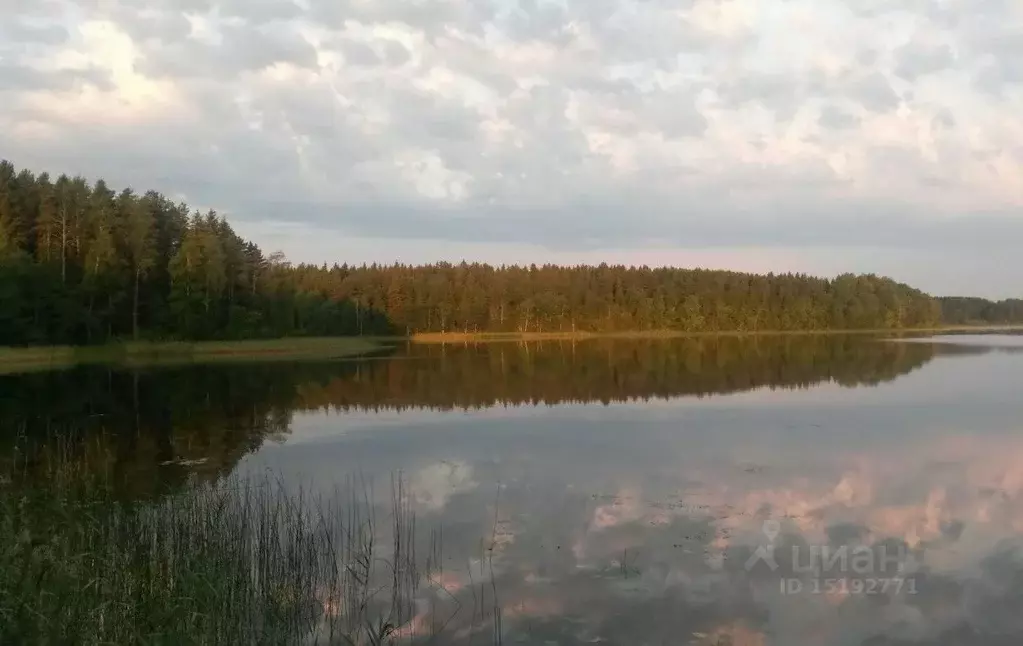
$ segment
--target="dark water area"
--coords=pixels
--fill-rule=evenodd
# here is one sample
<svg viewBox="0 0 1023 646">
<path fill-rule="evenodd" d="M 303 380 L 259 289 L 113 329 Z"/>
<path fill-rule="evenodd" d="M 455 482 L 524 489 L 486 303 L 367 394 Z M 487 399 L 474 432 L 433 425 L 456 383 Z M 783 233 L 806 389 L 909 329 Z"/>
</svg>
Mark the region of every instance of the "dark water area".
<svg viewBox="0 0 1023 646">
<path fill-rule="evenodd" d="M 649 341 L 610 340 L 410 346 L 388 356 L 356 361 L 196 366 L 130 371 L 95 368 L 0 376 L 0 461 L 19 464 L 25 477 L 43 477 L 55 453 L 78 461 L 82 471 L 111 477 L 124 497 L 142 499 L 166 496 L 197 482 L 270 473 L 286 486 L 329 496 L 354 476 L 370 483 L 370 500 L 386 516 L 394 474 L 403 478 L 425 551 L 439 551 L 443 566 L 422 590 L 414 625 L 422 633 L 443 624 L 441 643 L 842 645 L 1023 644 L 1023 336 L 963 335 L 906 340 L 822 335 Z"/>
</svg>

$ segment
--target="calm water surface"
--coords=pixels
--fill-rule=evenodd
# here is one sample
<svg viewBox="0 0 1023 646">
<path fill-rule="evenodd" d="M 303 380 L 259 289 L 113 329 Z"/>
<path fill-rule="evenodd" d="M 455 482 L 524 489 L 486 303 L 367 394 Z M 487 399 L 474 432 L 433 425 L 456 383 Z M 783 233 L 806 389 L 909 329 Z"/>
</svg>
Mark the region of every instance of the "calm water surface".
<svg viewBox="0 0 1023 646">
<path fill-rule="evenodd" d="M 496 626 L 502 643 L 772 645 L 1021 644 L 1023 636 L 1023 336 L 965 335 L 901 341 L 839 336 L 671 341 L 418 346 L 362 362 L 191 368 L 122 372 L 95 369 L 0 377 L 0 418 L 5 456 L 17 437 L 34 438 L 34 457 L 56 449 L 73 451 L 87 468 L 113 473 L 126 496 L 149 497 L 176 490 L 192 480 L 271 472 L 288 486 L 330 494 L 356 475 L 372 483 L 371 499 L 386 515 L 394 474 L 401 474 L 417 515 L 417 530 L 440 554 L 444 565 L 424 592 L 418 625 L 446 624 L 442 644 L 494 643 Z"/>
</svg>

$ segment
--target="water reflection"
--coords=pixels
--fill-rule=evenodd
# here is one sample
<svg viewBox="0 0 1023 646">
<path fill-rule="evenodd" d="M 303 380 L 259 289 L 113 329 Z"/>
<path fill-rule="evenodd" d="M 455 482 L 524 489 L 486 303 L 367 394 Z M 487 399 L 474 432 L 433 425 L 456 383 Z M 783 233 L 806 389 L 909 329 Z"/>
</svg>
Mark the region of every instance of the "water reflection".
<svg viewBox="0 0 1023 646">
<path fill-rule="evenodd" d="M 456 614 L 456 607 L 475 608 L 471 587 L 494 576 L 507 642 L 575 644 L 601 639 L 614 644 L 701 643 L 803 644 L 1009 644 L 1023 635 L 1016 610 L 1023 588 L 1020 533 L 1023 529 L 1021 441 L 984 423 L 975 427 L 980 436 L 963 438 L 938 430 L 930 440 L 912 436 L 887 444 L 869 437 L 847 450 L 792 439 L 769 445 L 756 442 L 734 448 L 724 441 L 690 452 L 702 434 L 719 430 L 709 413 L 677 439 L 657 423 L 638 423 L 628 430 L 579 424 L 537 444 L 534 436 L 492 434 L 488 443 L 472 437 L 469 427 L 396 454 L 396 446 L 415 439 L 413 434 L 373 444 L 368 437 L 335 445 L 310 444 L 268 452 L 253 462 L 273 465 L 296 478 L 361 467 L 371 472 L 397 463 L 409 473 L 422 522 L 444 527 L 444 548 L 450 569 L 441 583 L 458 599 L 431 611 L 442 617 L 455 614 L 451 643 L 486 643 L 486 626 L 475 626 L 473 613 Z M 802 590 L 794 594 L 781 593 L 782 574 L 744 569 L 751 552 L 764 543 L 764 521 L 780 521 L 779 561 L 788 546 L 888 546 L 892 554 L 906 549 L 919 565 L 903 573 L 877 568 L 863 572 L 840 570 L 826 577 L 844 582 L 833 591 L 801 574 Z M 888 594 L 849 594 L 856 579 Z M 751 437 L 759 431 L 751 425 L 728 439 Z"/>
<path fill-rule="evenodd" d="M 347 474 L 362 473 L 378 480 L 377 501 L 385 514 L 390 473 L 404 472 L 421 527 L 441 528 L 443 568 L 423 592 L 415 625 L 421 634 L 444 623 L 444 644 L 494 643 L 496 625 L 503 643 L 714 644 L 798 645 L 1018 644 L 1023 634 L 1023 438 L 1018 434 L 1023 360 L 1006 339 L 908 343 L 825 336 L 668 342 L 414 347 L 386 359 L 353 363 L 194 368 L 134 374 L 84 371 L 3 379 L 0 413 L 4 428 L 34 438 L 74 437 L 84 456 L 99 456 L 138 495 L 165 491 L 191 479 L 271 470 L 292 486 L 300 484 L 326 492 Z M 794 562 L 814 552 L 842 548 L 899 554 L 903 571 L 835 561 L 825 573 L 796 571 Z M 778 567 L 746 566 L 759 548 L 771 547 Z"/>
<path fill-rule="evenodd" d="M 62 371 L 0 376 L 0 447 L 9 460 L 15 444 L 29 442 L 29 465 L 49 450 L 73 451 L 93 468 L 106 470 L 138 496 L 174 489 L 190 478 L 215 478 L 230 472 L 242 456 L 256 450 L 267 440 L 283 440 L 292 429 L 295 413 L 314 411 L 400 411 L 414 408 L 441 411 L 527 404 L 604 403 L 732 393 L 759 388 L 806 388 L 825 381 L 848 386 L 888 382 L 923 365 L 935 355 L 935 346 L 886 344 L 860 337 L 818 336 L 708 339 L 665 342 L 561 342 L 467 346 L 410 346 L 387 358 L 355 362 L 186 367 L 132 371 L 92 367 Z"/>
<path fill-rule="evenodd" d="M 394 416 L 382 427 L 378 415 L 308 415 L 296 420 L 296 428 L 345 428 L 345 434 L 306 434 L 306 441 L 268 448 L 245 463 L 246 468 L 271 467 L 314 486 L 328 482 L 332 473 L 405 471 L 424 524 L 444 527 L 444 551 L 450 565 L 419 621 L 452 617 L 448 643 L 490 643 L 494 611 L 476 613 L 492 575 L 506 643 L 715 644 L 1016 644 L 1023 635 L 1017 609 L 1023 596 L 1023 440 L 1018 437 L 1020 413 L 1017 385 L 1023 376 L 1020 356 L 997 348 L 928 345 L 938 360 L 879 388 L 846 388 L 834 383 L 790 390 L 749 391 L 705 399 L 681 398 L 658 403 L 635 401 L 604 407 L 577 405 L 470 411 L 445 415 L 420 410 Z M 899 556 L 897 565 L 877 560 L 866 568 L 838 561 L 823 573 L 792 572 L 792 546 L 803 559 L 814 550 L 866 550 Z M 777 548 L 779 570 L 745 568 L 750 556 L 766 544 Z M 764 535 L 765 521 L 779 522 L 773 541 Z"/>
</svg>

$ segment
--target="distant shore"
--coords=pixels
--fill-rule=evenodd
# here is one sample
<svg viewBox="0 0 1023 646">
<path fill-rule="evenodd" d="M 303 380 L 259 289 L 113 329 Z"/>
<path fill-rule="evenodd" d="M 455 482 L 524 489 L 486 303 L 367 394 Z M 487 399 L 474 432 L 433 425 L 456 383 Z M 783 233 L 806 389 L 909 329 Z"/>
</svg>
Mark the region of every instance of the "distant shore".
<svg viewBox="0 0 1023 646">
<path fill-rule="evenodd" d="M 469 332 L 421 333 L 408 336 L 302 337 L 233 341 L 177 342 L 128 342 L 95 346 L 58 346 L 0 347 L 0 374 L 49 370 L 91 364 L 130 366 L 152 366 L 197 363 L 228 363 L 250 361 L 333 359 L 349 359 L 378 353 L 403 344 L 470 344 L 504 342 L 554 341 L 579 341 L 595 339 L 665 339 L 684 338 L 861 334 L 892 335 L 979 332 L 1023 332 L 1023 325 L 957 325 L 926 328 L 829 330 L 757 331 L 722 331 L 690 332 L 665 330 L 606 332 L 539 332 L 475 333 Z"/>
<path fill-rule="evenodd" d="M 999 332 L 1023 331 L 1023 324 L 1009 325 L 961 325 L 918 328 L 829 329 L 811 330 L 759 330 L 707 331 L 693 332 L 670 330 L 606 332 L 586 332 L 582 331 L 483 333 L 464 332 L 424 333 L 413 334 L 409 339 L 414 343 L 430 344 L 447 343 L 480 343 L 510 341 L 579 340 L 594 339 L 660 339 L 704 337 L 789 336 L 867 334 L 875 335 L 882 334 L 898 335 L 928 333 Z"/>
</svg>

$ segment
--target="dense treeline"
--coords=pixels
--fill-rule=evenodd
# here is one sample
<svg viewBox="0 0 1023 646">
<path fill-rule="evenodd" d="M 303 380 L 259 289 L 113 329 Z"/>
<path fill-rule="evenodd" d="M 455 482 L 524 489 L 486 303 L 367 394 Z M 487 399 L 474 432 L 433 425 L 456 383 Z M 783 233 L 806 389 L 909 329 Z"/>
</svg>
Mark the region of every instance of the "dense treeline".
<svg viewBox="0 0 1023 646">
<path fill-rule="evenodd" d="M 372 310 L 383 312 L 391 326 L 405 332 L 605 332 L 650 330 L 711 331 L 761 331 L 925 327 L 940 323 L 939 307 L 928 295 L 892 280 L 871 275 L 845 275 L 829 280 L 800 275 L 758 275 L 726 271 L 614 266 L 564 266 L 496 267 L 487 265 L 442 263 L 423 267 L 402 266 L 336 267 L 330 269 L 300 266 L 294 272 L 301 289 L 322 290 L 338 298 L 350 298 Z"/>
<path fill-rule="evenodd" d="M 80 177 L 37 175 L 0 162 L 0 344 L 96 343 L 115 338 L 243 338 L 310 334 L 327 335 L 438 332 L 514 332 L 660 330 L 694 331 L 929 327 L 940 322 L 939 305 L 925 293 L 883 277 L 844 275 L 832 280 L 790 274 L 761 276 L 736 272 L 617 266 L 496 267 L 480 264 L 412 266 L 291 266 L 279 253 L 266 256 L 258 246 L 239 237 L 221 215 L 195 212 L 155 192 L 114 191 L 101 180 L 92 185 Z"/>
<path fill-rule="evenodd" d="M 36 176 L 5 161 L 0 162 L 0 345 L 98 343 L 114 338 L 151 337 L 196 339 L 282 336 L 294 334 L 351 334 L 357 330 L 344 322 L 356 319 L 349 302 L 295 291 L 290 267 L 278 253 L 265 256 L 258 246 L 237 236 L 225 219 L 210 211 L 202 215 L 153 191 L 141 195 L 128 190 L 115 192 L 101 180 L 91 185 L 83 178 L 62 176 L 53 181 L 46 173 Z"/>
<path fill-rule="evenodd" d="M 953 325 L 994 324 L 1016 324 L 1023 323 L 1023 299 L 1010 299 L 995 301 L 974 297 L 941 297 L 937 299 L 940 305 L 943 322 Z"/>
</svg>

